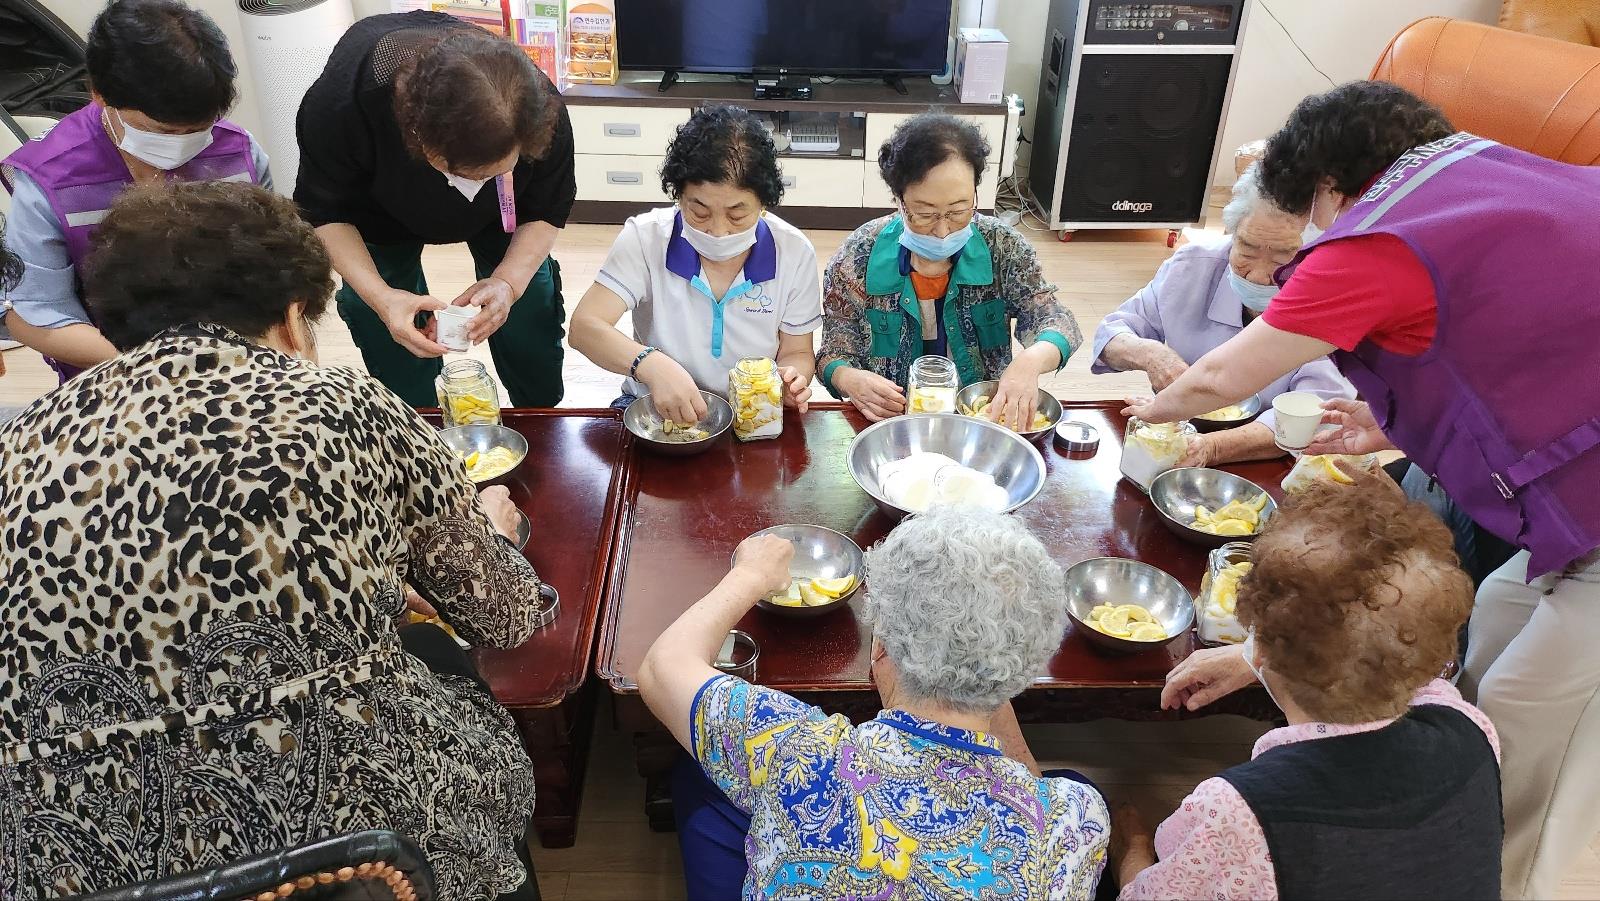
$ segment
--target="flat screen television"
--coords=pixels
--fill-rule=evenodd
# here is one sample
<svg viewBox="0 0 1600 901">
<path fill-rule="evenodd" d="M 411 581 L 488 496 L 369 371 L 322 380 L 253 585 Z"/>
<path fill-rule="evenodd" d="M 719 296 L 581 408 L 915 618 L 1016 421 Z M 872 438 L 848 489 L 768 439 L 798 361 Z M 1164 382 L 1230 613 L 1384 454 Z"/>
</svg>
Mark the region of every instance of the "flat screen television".
<svg viewBox="0 0 1600 901">
<path fill-rule="evenodd" d="M 807 75 L 928 75 L 944 71 L 951 10 L 950 0 L 617 0 L 618 52 L 622 69 L 746 74 L 758 71 L 786 70 Z"/>
</svg>

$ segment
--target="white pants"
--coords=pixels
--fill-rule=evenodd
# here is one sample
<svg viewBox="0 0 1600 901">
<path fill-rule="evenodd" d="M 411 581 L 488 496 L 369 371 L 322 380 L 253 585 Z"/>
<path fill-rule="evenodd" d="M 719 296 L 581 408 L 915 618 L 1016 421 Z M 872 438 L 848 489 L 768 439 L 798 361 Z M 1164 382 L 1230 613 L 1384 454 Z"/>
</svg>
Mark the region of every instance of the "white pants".
<svg viewBox="0 0 1600 901">
<path fill-rule="evenodd" d="M 1493 720 L 1502 744 L 1502 780 L 1506 831 L 1503 861 L 1503 897 L 1507 899 L 1545 899 L 1554 897 L 1561 881 L 1600 828 L 1600 624 L 1600 550 L 1575 563 L 1563 573 L 1549 574 L 1525 585 L 1529 553 L 1523 550 L 1490 576 L 1479 588 L 1471 621 L 1469 643 L 1461 688 Z"/>
</svg>

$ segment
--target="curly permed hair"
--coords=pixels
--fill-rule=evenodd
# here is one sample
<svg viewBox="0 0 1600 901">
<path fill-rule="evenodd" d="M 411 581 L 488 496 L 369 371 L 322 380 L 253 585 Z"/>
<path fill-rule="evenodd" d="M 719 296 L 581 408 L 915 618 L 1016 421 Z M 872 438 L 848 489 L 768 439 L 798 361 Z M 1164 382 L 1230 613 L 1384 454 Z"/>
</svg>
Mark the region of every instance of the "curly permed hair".
<svg viewBox="0 0 1600 901">
<path fill-rule="evenodd" d="M 753 192 L 764 207 L 771 208 L 780 205 L 784 189 L 775 146 L 761 119 L 743 108 L 731 105 L 710 105 L 694 110 L 689 120 L 678 128 L 667 149 L 661 175 L 662 189 L 675 200 L 680 198 L 685 187 L 691 184 L 728 184 Z"/>
<path fill-rule="evenodd" d="M 394 111 L 409 152 L 423 160 L 430 153 L 438 156 L 450 171 L 459 173 L 491 166 L 515 152 L 523 159 L 536 160 L 545 156 L 554 138 L 562 101 L 548 79 L 515 44 L 476 28 L 455 30 L 435 41 L 425 44 L 395 71 L 394 79 Z"/>
<path fill-rule="evenodd" d="M 83 274 L 87 304 L 100 330 L 119 351 L 132 348 L 173 326 L 200 323 L 220 324 L 246 337 L 259 338 L 274 326 L 285 323 L 290 305 L 300 301 L 308 324 L 323 314 L 334 289 L 329 259 L 319 238 L 291 201 L 261 187 L 237 182 L 173 182 L 137 187 L 124 192 L 94 234 Z"/>
<path fill-rule="evenodd" d="M 1471 580 L 1458 564 L 1448 528 L 1422 504 L 1409 502 L 1386 476 L 1359 473 L 1354 487 L 1321 482 L 1282 505 L 1253 547 L 1254 567 L 1240 584 L 1237 609 L 1240 623 L 1253 629 L 1275 687 L 1283 687 L 1303 710 L 1324 722 L 1359 724 L 1404 714 L 1415 691 L 1436 677 L 1456 652 L 1458 631 L 1470 614 L 1474 593 Z"/>
<path fill-rule="evenodd" d="M 1269 139 L 1260 166 L 1260 185 L 1266 196 L 1288 213 L 1308 214 L 1318 185 L 1326 178 L 1332 178 L 1334 190 L 1351 197 L 1361 193 L 1367 184 L 1407 151 L 1452 135 L 1456 130 L 1438 107 L 1398 86 L 1381 81 L 1357 81 L 1305 98 L 1292 112 L 1286 124 Z"/>
<path fill-rule="evenodd" d="M 947 114 L 930 112 L 918 115 L 900 124 L 880 148 L 878 154 L 879 173 L 896 199 L 902 199 L 907 188 L 923 180 L 931 170 L 954 157 L 960 157 L 973 168 L 975 186 L 980 183 L 991 148 L 979 129 L 971 123 Z"/>
</svg>

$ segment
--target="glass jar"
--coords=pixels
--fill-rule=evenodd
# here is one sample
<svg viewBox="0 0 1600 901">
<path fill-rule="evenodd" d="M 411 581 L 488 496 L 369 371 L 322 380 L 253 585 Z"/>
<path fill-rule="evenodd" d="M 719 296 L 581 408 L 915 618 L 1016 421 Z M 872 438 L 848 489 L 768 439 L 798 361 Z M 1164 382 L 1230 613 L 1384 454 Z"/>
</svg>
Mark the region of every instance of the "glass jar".
<svg viewBox="0 0 1600 901">
<path fill-rule="evenodd" d="M 960 386 L 959 376 L 953 361 L 941 356 L 929 355 L 916 358 L 910 366 L 908 390 L 908 413 L 955 412 L 955 398 Z"/>
<path fill-rule="evenodd" d="M 1206 571 L 1203 577 L 1197 602 L 1200 639 L 1205 643 L 1215 645 L 1242 643 L 1248 635 L 1237 619 L 1236 609 L 1239 580 L 1252 568 L 1252 545 L 1247 542 L 1229 542 L 1210 552 Z"/>
<path fill-rule="evenodd" d="M 776 438 L 782 434 L 784 385 L 773 359 L 763 358 L 743 358 L 729 373 L 728 399 L 734 413 L 733 430 L 736 437 L 742 441 Z"/>
<path fill-rule="evenodd" d="M 1195 427 L 1188 422 L 1152 424 L 1131 416 L 1127 424 L 1120 466 L 1122 474 L 1147 494 L 1154 479 L 1162 473 L 1175 468 L 1198 433 Z"/>
<path fill-rule="evenodd" d="M 500 424 L 501 420 L 497 384 L 482 362 L 467 359 L 453 361 L 445 365 L 434 383 L 445 428 L 473 424 Z"/>
</svg>

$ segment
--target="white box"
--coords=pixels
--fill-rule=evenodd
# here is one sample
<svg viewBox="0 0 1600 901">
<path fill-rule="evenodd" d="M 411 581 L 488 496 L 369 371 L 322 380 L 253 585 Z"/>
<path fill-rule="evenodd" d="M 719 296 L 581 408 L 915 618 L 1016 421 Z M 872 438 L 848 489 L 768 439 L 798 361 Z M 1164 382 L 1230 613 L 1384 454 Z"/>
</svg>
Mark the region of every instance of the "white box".
<svg viewBox="0 0 1600 901">
<path fill-rule="evenodd" d="M 999 104 L 1003 100 L 1006 63 L 1009 43 L 1003 32 L 993 28 L 961 28 L 959 33 L 955 79 L 960 103 Z"/>
</svg>

